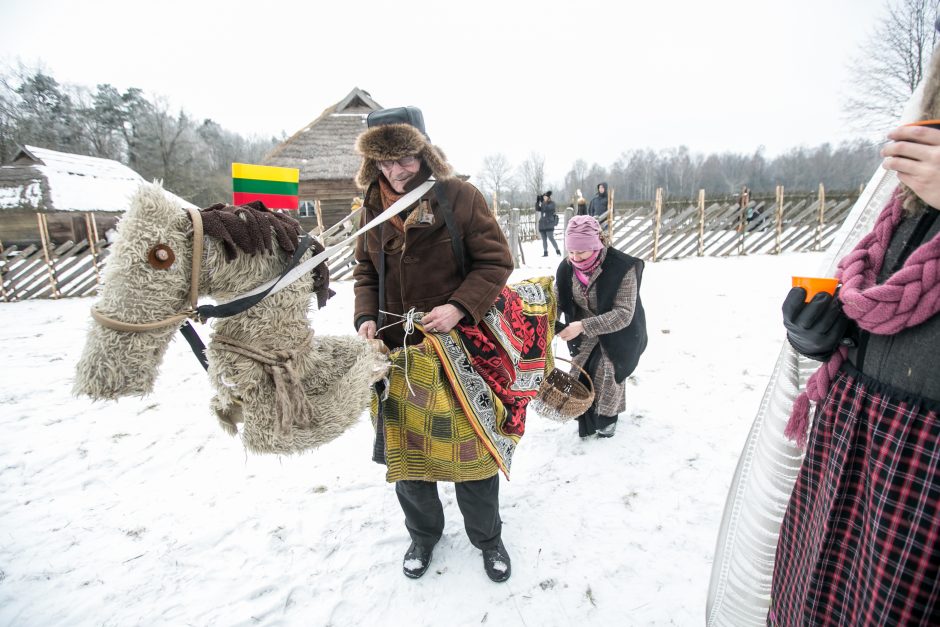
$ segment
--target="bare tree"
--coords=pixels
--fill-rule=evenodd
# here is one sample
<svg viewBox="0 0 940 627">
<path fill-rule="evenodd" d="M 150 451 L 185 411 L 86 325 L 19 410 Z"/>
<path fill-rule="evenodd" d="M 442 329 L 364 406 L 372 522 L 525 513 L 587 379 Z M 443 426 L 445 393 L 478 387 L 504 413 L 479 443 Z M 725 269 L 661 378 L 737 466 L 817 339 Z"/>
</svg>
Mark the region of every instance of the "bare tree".
<svg viewBox="0 0 940 627">
<path fill-rule="evenodd" d="M 484 157 L 483 168 L 479 175 L 482 187 L 487 194 L 488 198 L 495 194 L 498 203 L 503 191 L 512 186 L 512 178 L 511 176 L 512 168 L 506 155 L 502 153 L 498 153 Z"/>
<path fill-rule="evenodd" d="M 846 99 L 843 109 L 860 131 L 884 131 L 897 122 L 907 101 L 925 74 L 932 50 L 937 41 L 937 32 L 934 26 L 940 13 L 940 0 L 889 0 L 886 15 L 879 21 L 860 54 L 851 64 L 853 94 Z"/>
<path fill-rule="evenodd" d="M 574 163 L 571 169 L 566 176 L 565 181 L 565 186 L 568 191 L 573 193 L 573 190 L 580 189 L 584 190 L 585 186 L 585 178 L 587 174 L 588 168 L 587 162 L 583 159 L 578 158 Z"/>
<path fill-rule="evenodd" d="M 533 198 L 538 196 L 544 191 L 544 173 L 545 159 L 544 155 L 532 152 L 527 160 L 523 162 L 519 168 L 519 175 L 526 192 L 528 192 Z"/>
</svg>

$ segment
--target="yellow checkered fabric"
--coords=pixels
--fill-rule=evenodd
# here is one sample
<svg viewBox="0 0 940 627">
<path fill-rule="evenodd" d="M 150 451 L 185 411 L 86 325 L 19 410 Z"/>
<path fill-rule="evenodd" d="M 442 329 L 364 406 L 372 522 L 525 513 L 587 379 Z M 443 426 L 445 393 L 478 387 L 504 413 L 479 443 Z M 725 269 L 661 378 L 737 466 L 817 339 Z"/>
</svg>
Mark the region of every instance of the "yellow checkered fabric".
<svg viewBox="0 0 940 627">
<path fill-rule="evenodd" d="M 486 449 L 454 395 L 450 385 L 444 375 L 440 361 L 432 348 L 427 342 L 408 348 L 407 379 L 405 378 L 405 351 L 396 351 L 391 355 L 392 367 L 389 373 L 389 393 L 384 405 L 387 481 L 414 480 L 458 482 L 489 478 L 498 472 L 499 468 L 494 458 Z M 373 395 L 371 415 L 375 425 L 378 401 Z"/>
</svg>

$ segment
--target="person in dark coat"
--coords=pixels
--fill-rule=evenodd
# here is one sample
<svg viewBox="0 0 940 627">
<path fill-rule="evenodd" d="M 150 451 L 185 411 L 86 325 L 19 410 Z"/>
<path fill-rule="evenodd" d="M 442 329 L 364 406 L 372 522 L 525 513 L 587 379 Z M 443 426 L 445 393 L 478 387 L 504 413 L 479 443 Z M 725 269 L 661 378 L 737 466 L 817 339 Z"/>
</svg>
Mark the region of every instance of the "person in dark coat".
<svg viewBox="0 0 940 627">
<path fill-rule="evenodd" d="M 626 379 L 634 370 L 647 343 L 645 315 L 639 293 L 644 262 L 607 245 L 598 221 L 591 216 L 575 216 L 567 224 L 565 239 L 568 258 L 559 265 L 556 275 L 559 314 L 565 317 L 564 328 L 558 332 L 558 338 L 567 341 L 573 364 L 587 371 L 596 390 L 593 405 L 578 419 L 580 438 L 595 434 L 601 437 L 612 437 L 615 433 L 618 415 L 626 409 Z M 578 368 L 572 367 L 572 373 L 584 378 Z"/>
<path fill-rule="evenodd" d="M 607 214 L 608 206 L 608 190 L 606 181 L 597 185 L 597 192 L 588 205 L 588 210 L 587 215 L 595 217 L 603 216 Z"/>
<path fill-rule="evenodd" d="M 400 321 L 410 310 L 426 312 L 420 322 L 428 332 L 447 333 L 460 322 L 479 324 L 500 293 L 514 267 L 507 241 L 481 193 L 472 185 L 457 178 L 442 152 L 428 140 L 420 111 L 411 106 L 370 112 L 367 130 L 360 135 L 355 146 L 363 160 L 356 180 L 365 190 L 362 224 L 368 223 L 401 198 L 433 176 L 436 182 L 428 192 L 388 221 L 358 237 L 355 254 L 355 324 L 359 335 L 367 339 L 380 338 L 390 350 L 421 342 L 424 337 L 418 329 L 407 334 Z M 506 581 L 510 575 L 510 559 L 501 538 L 502 523 L 499 512 L 499 480 L 495 463 L 490 477 L 472 480 L 454 476 L 456 498 L 471 544 L 482 550 L 485 572 L 494 582 Z M 444 515 L 436 481 L 420 476 L 394 478 L 396 493 L 405 516 L 405 525 L 412 540 L 403 560 L 403 573 L 410 578 L 420 578 L 428 569 L 434 548 L 444 529 Z M 420 401 L 389 396 L 386 402 L 401 405 Z M 454 230 L 462 242 L 460 259 L 453 244 Z M 379 325 L 378 321 L 387 313 L 392 319 Z M 430 433 L 415 434 L 415 438 L 430 438 Z M 421 455 L 420 447 L 407 454 Z M 428 423 L 427 431 L 437 427 Z"/>
<path fill-rule="evenodd" d="M 822 292 L 806 303 L 804 288 L 792 288 L 783 305 L 784 323 L 791 346 L 801 355 L 825 362 L 807 383 L 806 393 L 797 398 L 786 433 L 807 447 L 781 526 L 774 567 L 768 625 L 940 625 L 940 445 L 940 224 L 940 130 L 921 126 L 903 126 L 887 134 L 894 141 L 882 148 L 885 169 L 897 171 L 901 183 L 870 231 L 838 264 L 839 290 L 834 297 Z M 928 120 L 940 113 L 935 92 L 934 105 L 923 114 Z M 817 402 L 811 428 L 808 422 L 809 400 Z"/>
<path fill-rule="evenodd" d="M 558 222 L 558 216 L 556 212 L 556 203 L 551 199 L 552 191 L 548 190 L 542 195 L 536 206 L 539 217 L 537 226 L 542 239 L 543 249 L 543 257 L 548 255 L 548 241 L 550 241 L 555 250 L 556 254 L 560 256 L 561 252 L 554 237 L 554 232 Z"/>
</svg>

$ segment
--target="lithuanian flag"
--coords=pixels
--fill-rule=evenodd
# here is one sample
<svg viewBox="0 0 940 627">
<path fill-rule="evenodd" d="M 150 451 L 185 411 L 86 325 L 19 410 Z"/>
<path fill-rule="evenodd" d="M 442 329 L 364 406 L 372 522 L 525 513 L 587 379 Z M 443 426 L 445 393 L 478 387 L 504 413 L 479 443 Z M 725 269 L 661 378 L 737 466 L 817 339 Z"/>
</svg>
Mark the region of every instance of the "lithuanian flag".
<svg viewBox="0 0 940 627">
<path fill-rule="evenodd" d="M 297 210 L 299 205 L 299 169 L 256 165 L 237 163 L 232 163 L 233 187 L 233 205 L 239 205 L 258 200 L 262 201 L 268 209 L 282 209 Z"/>
</svg>

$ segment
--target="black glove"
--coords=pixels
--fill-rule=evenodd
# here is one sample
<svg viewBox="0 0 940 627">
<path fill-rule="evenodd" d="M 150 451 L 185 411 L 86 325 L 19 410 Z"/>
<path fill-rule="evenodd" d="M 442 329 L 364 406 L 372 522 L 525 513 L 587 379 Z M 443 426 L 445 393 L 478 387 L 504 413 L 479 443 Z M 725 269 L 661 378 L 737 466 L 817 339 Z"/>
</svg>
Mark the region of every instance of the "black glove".
<svg viewBox="0 0 940 627">
<path fill-rule="evenodd" d="M 806 290 L 801 287 L 794 287 L 789 292 L 782 306 L 784 324 L 790 344 L 801 355 L 820 361 L 825 361 L 831 356 L 843 341 L 850 326 L 850 319 L 846 316 L 838 299 L 827 293 L 821 292 L 815 295 L 809 303 L 805 303 Z"/>
</svg>

